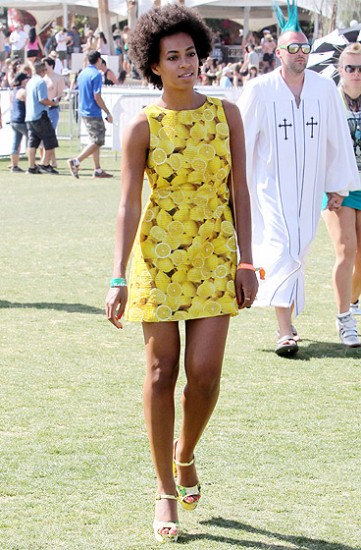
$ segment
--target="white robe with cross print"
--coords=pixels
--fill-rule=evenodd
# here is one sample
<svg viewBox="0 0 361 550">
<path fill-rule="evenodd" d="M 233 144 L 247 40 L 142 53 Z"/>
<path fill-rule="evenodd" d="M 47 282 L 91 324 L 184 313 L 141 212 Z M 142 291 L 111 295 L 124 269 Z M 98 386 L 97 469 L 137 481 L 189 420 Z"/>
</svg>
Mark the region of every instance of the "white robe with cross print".
<svg viewBox="0 0 361 550">
<path fill-rule="evenodd" d="M 266 279 L 261 282 L 255 305 L 265 306 L 290 307 L 294 304 L 294 314 L 299 314 L 304 308 L 304 263 L 308 248 L 315 235 L 320 216 L 323 192 L 336 192 L 346 196 L 350 190 L 360 189 L 360 183 L 351 140 L 341 101 L 334 82 L 306 69 L 299 108 L 292 93 L 284 81 L 279 69 L 257 78 L 247 84 L 238 102 L 244 125 L 247 159 L 247 179 L 251 197 L 253 236 L 253 265 L 265 267 Z"/>
</svg>

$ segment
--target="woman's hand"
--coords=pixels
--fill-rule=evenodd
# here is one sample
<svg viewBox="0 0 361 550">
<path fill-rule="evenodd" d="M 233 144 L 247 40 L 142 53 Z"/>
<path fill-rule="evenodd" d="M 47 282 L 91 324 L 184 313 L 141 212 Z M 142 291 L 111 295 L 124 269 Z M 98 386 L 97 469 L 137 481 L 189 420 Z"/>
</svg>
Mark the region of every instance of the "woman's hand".
<svg viewBox="0 0 361 550">
<path fill-rule="evenodd" d="M 327 193 L 328 199 L 327 208 L 331 211 L 338 211 L 341 207 L 344 197 L 336 193 Z"/>
<path fill-rule="evenodd" d="M 128 297 L 128 290 L 126 286 L 122 286 L 120 287 L 114 287 L 110 288 L 106 297 L 105 306 L 106 315 L 108 320 L 117 328 L 124 328 L 120 320 L 123 316 Z"/>
<path fill-rule="evenodd" d="M 236 274 L 235 283 L 236 295 L 239 309 L 248 308 L 252 305 L 256 297 L 258 289 L 258 282 L 257 277 L 254 271 L 250 269 L 237 269 Z"/>
</svg>

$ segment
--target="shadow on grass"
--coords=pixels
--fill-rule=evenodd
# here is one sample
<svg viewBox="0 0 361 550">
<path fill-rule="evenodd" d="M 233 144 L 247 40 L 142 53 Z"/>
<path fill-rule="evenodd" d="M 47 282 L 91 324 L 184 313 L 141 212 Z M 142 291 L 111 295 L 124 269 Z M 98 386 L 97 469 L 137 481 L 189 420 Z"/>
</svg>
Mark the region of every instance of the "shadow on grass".
<svg viewBox="0 0 361 550">
<path fill-rule="evenodd" d="M 308 361 L 320 358 L 361 358 L 361 347 L 357 348 L 350 348 L 340 343 L 326 342 L 322 342 L 307 340 L 303 340 L 299 345 L 299 350 L 296 355 L 288 357 L 280 357 L 281 360 L 288 361 Z M 261 350 L 266 353 L 270 353 L 274 354 L 274 349 L 265 349 Z"/>
<path fill-rule="evenodd" d="M 31 303 L 22 303 L 12 302 L 0 300 L 0 308 L 9 309 L 15 308 L 24 309 L 50 309 L 72 313 L 100 314 L 105 314 L 103 309 L 83 304 L 75 303 L 71 304 L 63 303 L 39 302 Z"/>
<path fill-rule="evenodd" d="M 361 550 L 358 548 L 317 539 L 312 539 L 304 536 L 286 535 L 253 527 L 247 524 L 232 520 L 227 520 L 220 517 L 215 517 L 211 519 L 199 522 L 203 525 L 215 526 L 227 529 L 237 530 L 263 536 L 269 538 L 278 539 L 273 543 L 234 538 L 218 535 L 203 533 L 196 535 L 183 534 L 180 542 L 186 543 L 192 540 L 208 540 L 240 547 L 253 548 L 268 550 L 290 550 L 290 544 L 292 544 L 295 550 Z"/>
</svg>

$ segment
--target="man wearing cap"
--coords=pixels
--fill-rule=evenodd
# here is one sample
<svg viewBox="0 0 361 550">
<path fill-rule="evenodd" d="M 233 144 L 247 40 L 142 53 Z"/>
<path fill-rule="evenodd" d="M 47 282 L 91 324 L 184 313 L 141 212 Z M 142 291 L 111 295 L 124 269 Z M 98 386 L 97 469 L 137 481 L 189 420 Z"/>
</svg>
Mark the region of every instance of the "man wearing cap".
<svg viewBox="0 0 361 550">
<path fill-rule="evenodd" d="M 48 115 L 48 107 L 58 105 L 58 100 L 49 100 L 46 83 L 43 78 L 46 73 L 45 63 L 41 61 L 35 61 L 33 69 L 34 73 L 27 86 L 26 101 L 26 121 L 28 132 L 28 152 L 29 164 L 28 173 L 31 174 L 59 174 L 50 164 L 54 150 L 58 145 L 56 134 Z M 42 141 L 43 145 L 43 153 L 40 165 L 36 166 L 35 161 L 36 151 Z"/>
<path fill-rule="evenodd" d="M 77 158 L 67 160 L 72 175 L 78 179 L 79 166 L 81 162 L 90 156 L 93 157 L 94 167 L 93 178 L 111 178 L 113 176 L 105 171 L 100 167 L 100 148 L 105 142 L 105 125 L 102 116 L 102 111 L 106 112 L 106 118 L 107 122 L 112 123 L 113 119 L 101 96 L 102 78 L 101 68 L 102 62 L 101 55 L 97 50 L 92 50 L 87 54 L 88 66 L 80 72 L 78 79 L 79 101 L 79 114 L 82 118 L 87 130 L 90 142 Z"/>
</svg>

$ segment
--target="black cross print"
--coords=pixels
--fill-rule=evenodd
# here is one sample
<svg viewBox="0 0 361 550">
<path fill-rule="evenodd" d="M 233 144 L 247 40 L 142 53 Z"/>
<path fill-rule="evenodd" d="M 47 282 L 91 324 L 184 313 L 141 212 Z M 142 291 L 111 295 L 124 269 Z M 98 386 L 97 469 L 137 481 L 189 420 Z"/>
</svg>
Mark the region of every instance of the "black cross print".
<svg viewBox="0 0 361 550">
<path fill-rule="evenodd" d="M 314 119 L 312 115 L 311 118 L 311 122 L 307 122 L 306 125 L 307 126 L 311 126 L 311 133 L 310 137 L 313 138 L 314 138 L 314 133 L 313 128 L 318 125 L 318 122 L 314 122 Z"/>
<path fill-rule="evenodd" d="M 279 124 L 278 127 L 280 128 L 284 128 L 285 133 L 284 138 L 286 140 L 288 140 L 287 131 L 287 127 L 292 127 L 292 125 L 291 123 L 287 124 L 286 121 L 286 119 L 283 119 L 283 124 Z"/>
</svg>

